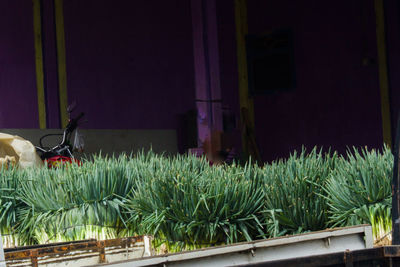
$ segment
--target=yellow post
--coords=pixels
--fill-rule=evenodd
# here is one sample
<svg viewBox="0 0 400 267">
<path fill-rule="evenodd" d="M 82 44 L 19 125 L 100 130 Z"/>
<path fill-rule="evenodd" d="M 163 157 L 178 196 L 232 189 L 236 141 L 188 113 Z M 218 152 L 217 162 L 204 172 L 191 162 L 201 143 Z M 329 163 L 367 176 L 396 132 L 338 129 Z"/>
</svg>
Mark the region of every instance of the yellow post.
<svg viewBox="0 0 400 267">
<path fill-rule="evenodd" d="M 66 63 L 65 40 L 64 26 L 63 7 L 63 0 L 54 0 L 55 10 L 56 33 L 57 53 L 58 72 L 59 100 L 61 119 L 61 124 L 64 128 L 68 122 L 67 105 L 68 107 L 67 84 Z"/>
<path fill-rule="evenodd" d="M 254 109 L 253 100 L 249 97 L 248 82 L 247 59 L 245 37 L 248 33 L 247 16 L 247 0 L 235 0 L 235 14 L 236 30 L 237 52 L 238 71 L 239 97 L 240 106 L 242 122 L 243 124 L 245 117 L 247 117 L 249 121 L 249 125 L 254 133 Z M 244 151 L 248 153 L 247 136 L 244 130 L 242 136 L 242 142 Z M 244 117 L 242 110 L 247 110 L 248 116 L 245 116 Z"/>
<path fill-rule="evenodd" d="M 388 78 L 387 59 L 385 37 L 384 12 L 384 0 L 375 0 L 376 27 L 377 43 L 378 57 L 379 79 L 380 84 L 381 106 L 382 125 L 383 133 L 383 140 L 386 145 L 391 146 L 392 143 L 391 128 L 390 99 L 389 94 L 389 83 Z"/>
<path fill-rule="evenodd" d="M 41 13 L 41 5 L 40 0 L 33 0 L 33 16 L 34 38 L 35 56 L 36 78 L 36 82 L 38 103 L 39 125 L 40 129 L 46 129 L 46 105 L 44 83 L 43 55 L 42 36 Z"/>
</svg>

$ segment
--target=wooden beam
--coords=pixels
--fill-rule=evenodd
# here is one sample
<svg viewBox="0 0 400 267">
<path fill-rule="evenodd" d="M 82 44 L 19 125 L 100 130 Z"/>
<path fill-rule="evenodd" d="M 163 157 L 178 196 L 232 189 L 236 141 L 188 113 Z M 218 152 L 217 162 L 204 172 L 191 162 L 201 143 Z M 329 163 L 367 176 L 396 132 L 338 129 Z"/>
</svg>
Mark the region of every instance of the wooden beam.
<svg viewBox="0 0 400 267">
<path fill-rule="evenodd" d="M 246 109 L 248 114 L 248 126 L 251 127 L 252 132 L 254 132 L 254 106 L 253 101 L 249 94 L 248 83 L 247 59 L 246 50 L 246 43 L 245 38 L 248 32 L 247 17 L 247 0 L 235 0 L 235 14 L 236 30 L 237 52 L 238 75 L 240 111 Z M 243 150 L 248 153 L 249 151 L 248 143 L 246 140 L 246 134 L 243 130 L 242 136 L 242 140 Z M 244 123 L 244 118 L 242 113 L 241 115 L 242 123 Z"/>
<path fill-rule="evenodd" d="M 400 141 L 400 113 L 397 122 L 397 126 L 395 138 L 395 145 L 393 150 L 394 162 L 393 168 L 392 187 L 392 207 L 391 211 L 392 219 L 392 245 L 400 245 L 400 225 L 399 218 L 400 212 L 399 207 L 400 209 L 400 196 L 399 183 L 400 185 L 399 176 L 399 167 L 400 161 L 399 163 L 400 153 L 399 149 Z"/>
<path fill-rule="evenodd" d="M 211 136 L 211 111 L 209 99 L 210 99 L 209 92 L 209 71 L 206 67 L 208 58 L 208 55 L 205 54 L 207 43 L 205 39 L 205 26 L 203 10 L 203 6 L 204 4 L 202 0 L 191 0 L 192 29 L 193 35 L 194 72 L 195 76 L 196 104 L 197 112 L 198 146 L 202 147 L 205 143 Z"/>
<path fill-rule="evenodd" d="M 389 91 L 388 71 L 387 64 L 387 57 L 385 37 L 385 28 L 384 5 L 384 0 L 375 0 L 376 28 L 378 59 L 379 79 L 380 85 L 381 107 L 382 124 L 383 136 L 383 142 L 391 147 L 392 143 L 391 126 L 390 100 Z"/>
<path fill-rule="evenodd" d="M 36 78 L 37 96 L 38 106 L 39 124 L 40 129 L 46 129 L 46 107 L 45 92 L 44 79 L 43 56 L 42 33 L 41 4 L 41 0 L 33 0 L 33 16 L 34 38 L 35 56 Z"/>
<path fill-rule="evenodd" d="M 59 96 L 59 100 L 61 120 L 61 125 L 63 128 L 67 125 L 68 121 L 67 107 L 68 105 L 67 83 L 66 62 L 65 39 L 64 27 L 63 4 L 63 0 L 54 0 L 55 12 L 56 36 L 57 50 L 58 78 Z"/>
</svg>

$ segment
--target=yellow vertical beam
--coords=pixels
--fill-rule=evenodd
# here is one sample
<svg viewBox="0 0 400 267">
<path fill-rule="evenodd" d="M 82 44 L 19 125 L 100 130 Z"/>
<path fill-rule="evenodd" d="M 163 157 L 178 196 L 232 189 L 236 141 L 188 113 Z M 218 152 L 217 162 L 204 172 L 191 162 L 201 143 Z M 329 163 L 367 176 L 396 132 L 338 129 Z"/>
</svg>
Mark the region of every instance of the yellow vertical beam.
<svg viewBox="0 0 400 267">
<path fill-rule="evenodd" d="M 66 60 L 65 43 L 64 23 L 63 10 L 63 0 L 54 0 L 55 14 L 56 33 L 57 53 L 58 75 L 59 96 L 59 100 L 61 119 L 61 124 L 64 128 L 68 122 L 67 105 L 68 105 L 67 88 Z"/>
<path fill-rule="evenodd" d="M 387 56 L 385 38 L 385 29 L 384 6 L 384 0 L 375 0 L 376 27 L 377 43 L 378 57 L 379 79 L 380 85 L 381 107 L 382 124 L 383 132 L 383 140 L 385 144 L 391 146 L 392 143 L 391 128 L 390 99 L 389 94 L 389 84 L 388 77 L 387 60 Z"/>
<path fill-rule="evenodd" d="M 240 109 L 242 110 L 244 107 L 248 112 L 248 118 L 251 128 L 254 129 L 254 107 L 252 97 L 251 99 L 249 95 L 248 82 L 247 59 L 246 50 L 246 45 L 245 38 L 248 32 L 247 15 L 247 0 L 235 0 L 235 15 L 236 31 L 237 51 L 238 73 L 239 95 Z M 243 144 L 243 149 L 248 153 L 248 148 L 245 141 L 246 137 L 244 132 L 242 136 Z M 241 111 L 242 120 L 243 122 L 243 115 Z"/>
<path fill-rule="evenodd" d="M 41 13 L 41 5 L 40 0 L 33 0 L 33 17 L 34 37 L 35 57 L 36 77 L 36 81 L 38 104 L 39 126 L 42 130 L 46 128 L 46 107 L 45 98 L 44 79 L 43 56 L 42 36 Z"/>
</svg>

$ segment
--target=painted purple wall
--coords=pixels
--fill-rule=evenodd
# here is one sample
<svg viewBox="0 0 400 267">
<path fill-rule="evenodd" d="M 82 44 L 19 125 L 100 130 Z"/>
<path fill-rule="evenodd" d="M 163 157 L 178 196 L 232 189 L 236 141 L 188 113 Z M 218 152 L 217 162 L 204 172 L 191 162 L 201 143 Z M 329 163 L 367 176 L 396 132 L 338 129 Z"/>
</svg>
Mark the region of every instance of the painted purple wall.
<svg viewBox="0 0 400 267">
<path fill-rule="evenodd" d="M 28 0 L 22 1 L 0 1 L 0 102 L 0 128 L 33 128 L 38 127 L 37 92 L 36 87 L 35 59 L 34 42 L 32 1 Z"/>
<path fill-rule="evenodd" d="M 258 95 L 254 98 L 255 108 L 256 138 L 264 160 L 272 160 L 279 157 L 285 157 L 295 149 L 301 149 L 302 145 L 310 148 L 316 145 L 332 148 L 344 152 L 347 146 L 355 146 L 382 147 L 382 134 L 379 85 L 378 75 L 374 8 L 372 0 L 336 1 L 328 5 L 326 1 L 298 1 L 284 0 L 278 1 L 254 0 L 248 2 L 248 16 L 249 34 L 260 34 L 270 31 L 285 28 L 293 29 L 294 35 L 296 88 L 292 91 L 266 95 Z"/>
<path fill-rule="evenodd" d="M 241 149 L 241 134 L 239 122 L 240 122 L 240 112 L 239 97 L 238 78 L 237 52 L 236 41 L 235 12 L 233 2 L 232 0 L 218 0 L 216 4 L 217 6 L 218 29 L 220 64 L 220 78 L 221 88 L 222 108 L 227 111 L 232 112 L 236 118 L 237 124 L 235 129 L 230 132 L 226 133 L 227 143 L 233 145 L 239 152 Z"/>
<path fill-rule="evenodd" d="M 392 136 L 395 137 L 395 133 L 397 125 L 397 119 L 400 114 L 400 48 L 400 5 L 399 1 L 395 0 L 387 0 L 385 5 L 386 23 L 386 29 L 388 61 L 388 68 L 390 91 L 391 108 L 392 118 Z"/>
<path fill-rule="evenodd" d="M 70 0 L 64 2 L 65 35 L 66 43 L 68 99 L 77 101 L 79 109 L 85 111 L 88 122 L 85 128 L 134 129 L 173 129 L 178 127 L 178 115 L 195 108 L 192 30 L 191 25 L 190 0 L 160 1 L 98 0 Z"/>
<path fill-rule="evenodd" d="M 293 30 L 295 42 L 296 88 L 292 91 L 255 96 L 256 131 L 258 144 L 265 160 L 286 156 L 295 149 L 317 145 L 330 146 L 343 152 L 347 146 L 357 146 L 382 147 L 382 131 L 375 28 L 375 17 L 373 0 L 336 1 L 329 6 L 323 1 L 253 0 L 248 2 L 248 22 L 250 34 L 260 34 L 277 29 L 288 28 Z M 68 97 L 70 102 L 77 100 L 79 110 L 86 112 L 88 122 L 84 128 L 135 129 L 179 129 L 179 116 L 195 107 L 195 89 L 192 20 L 190 1 L 184 0 L 164 1 L 96 0 L 67 0 L 64 4 Z M 32 2 L 28 0 L 20 1 L 0 1 L 0 124 L 0 128 L 37 128 L 38 124 Z M 216 4 L 218 35 L 221 95 L 223 107 L 230 108 L 239 119 L 239 110 L 234 7 L 232 0 L 218 0 Z M 49 127 L 59 127 L 59 122 L 54 17 L 54 6 L 52 0 L 43 0 L 43 36 L 46 91 Z M 396 114 L 400 107 L 400 79 L 397 73 L 400 68 L 400 4 L 395 0 L 386 0 L 386 9 L 389 74 L 391 90 L 392 128 L 395 129 Z M 232 134 L 233 143 L 240 148 L 240 132 L 238 128 Z"/>
</svg>

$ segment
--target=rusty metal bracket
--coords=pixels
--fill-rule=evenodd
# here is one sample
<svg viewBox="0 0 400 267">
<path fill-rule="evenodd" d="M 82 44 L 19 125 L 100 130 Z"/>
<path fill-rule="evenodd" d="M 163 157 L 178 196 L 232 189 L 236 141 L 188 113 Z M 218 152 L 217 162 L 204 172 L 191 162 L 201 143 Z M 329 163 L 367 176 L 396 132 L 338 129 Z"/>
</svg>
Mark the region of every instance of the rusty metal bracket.
<svg viewBox="0 0 400 267">
<path fill-rule="evenodd" d="M 353 255 L 351 251 L 350 250 L 346 250 L 344 254 L 344 263 L 346 267 L 353 267 Z"/>
<path fill-rule="evenodd" d="M 383 248 L 383 256 L 386 257 L 400 257 L 400 247 L 398 246 L 386 246 L 384 247 Z"/>
<path fill-rule="evenodd" d="M 99 261 L 100 263 L 104 263 L 106 262 L 105 253 L 105 242 L 103 241 L 97 241 L 97 246 L 99 253 Z"/>
<path fill-rule="evenodd" d="M 30 254 L 31 262 L 33 267 L 38 267 L 38 250 L 36 249 L 34 250 L 32 250 Z"/>
</svg>

